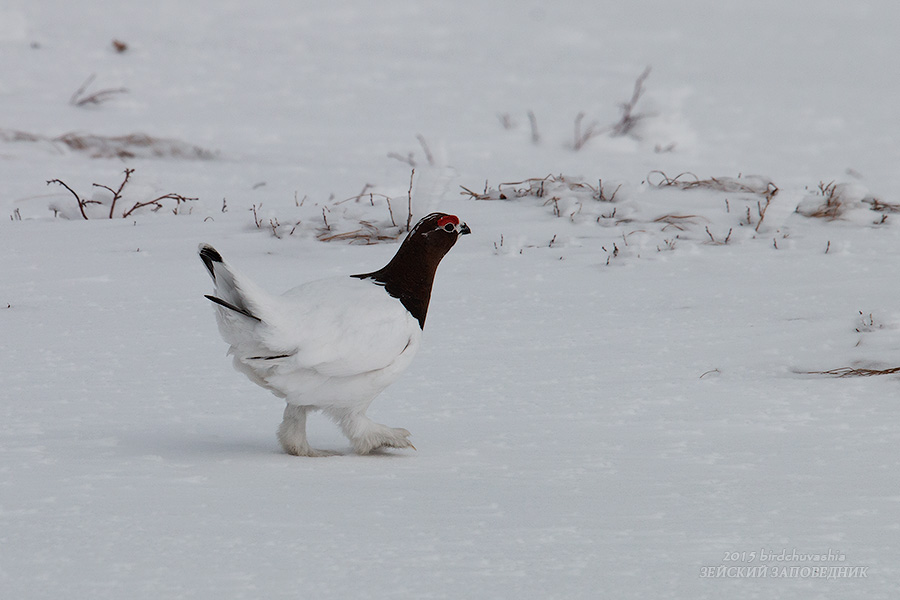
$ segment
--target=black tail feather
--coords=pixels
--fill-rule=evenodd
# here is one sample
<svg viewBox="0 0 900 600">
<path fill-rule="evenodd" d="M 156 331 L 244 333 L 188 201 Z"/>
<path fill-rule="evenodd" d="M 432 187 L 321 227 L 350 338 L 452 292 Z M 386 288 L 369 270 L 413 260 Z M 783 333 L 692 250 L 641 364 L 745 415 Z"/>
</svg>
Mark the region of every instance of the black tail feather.
<svg viewBox="0 0 900 600">
<path fill-rule="evenodd" d="M 212 246 L 205 244 L 201 244 L 199 251 L 199 255 L 205 266 L 209 272 L 214 282 L 215 280 L 214 263 L 223 263 L 223 258 Z"/>
<path fill-rule="evenodd" d="M 211 295 L 205 295 L 206 298 L 215 303 L 221 306 L 257 321 L 261 321 L 261 319 L 250 312 L 247 309 L 238 307 L 226 301 Z"/>
</svg>

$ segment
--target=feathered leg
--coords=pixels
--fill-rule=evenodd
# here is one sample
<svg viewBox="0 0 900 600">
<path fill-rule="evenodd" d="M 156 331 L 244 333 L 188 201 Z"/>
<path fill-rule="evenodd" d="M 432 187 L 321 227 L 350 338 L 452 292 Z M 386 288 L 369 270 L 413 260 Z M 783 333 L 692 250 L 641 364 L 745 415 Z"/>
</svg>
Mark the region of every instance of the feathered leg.
<svg viewBox="0 0 900 600">
<path fill-rule="evenodd" d="M 299 456 L 315 457 L 332 456 L 333 452 L 316 450 L 310 447 L 307 439 L 306 430 L 307 413 L 312 407 L 295 405 L 288 403 L 285 409 L 283 421 L 279 427 L 277 437 L 284 451 L 289 454 Z"/>
</svg>

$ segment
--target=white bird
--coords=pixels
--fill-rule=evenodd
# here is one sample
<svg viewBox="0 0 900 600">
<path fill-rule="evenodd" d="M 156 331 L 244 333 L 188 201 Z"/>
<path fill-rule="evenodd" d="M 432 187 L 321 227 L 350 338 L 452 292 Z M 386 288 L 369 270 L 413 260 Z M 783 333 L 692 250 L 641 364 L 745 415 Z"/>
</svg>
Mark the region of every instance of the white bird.
<svg viewBox="0 0 900 600">
<path fill-rule="evenodd" d="M 215 294 L 205 296 L 215 303 L 219 332 L 230 346 L 234 367 L 256 383 L 288 402 L 277 436 L 286 453 L 301 456 L 323 456 L 331 453 L 310 448 L 306 433 L 307 412 L 319 409 L 335 420 L 360 455 L 379 448 L 413 448 L 407 430 L 374 423 L 364 414 L 374 398 L 401 375 L 409 365 L 420 343 L 437 265 L 461 235 L 470 233 L 469 227 L 453 215 L 433 213 L 423 218 L 410 232 L 390 262 L 380 270 L 364 274 L 311 281 L 277 296 L 267 293 L 229 265 L 213 247 L 201 243 L 198 252 L 215 285 Z"/>
</svg>

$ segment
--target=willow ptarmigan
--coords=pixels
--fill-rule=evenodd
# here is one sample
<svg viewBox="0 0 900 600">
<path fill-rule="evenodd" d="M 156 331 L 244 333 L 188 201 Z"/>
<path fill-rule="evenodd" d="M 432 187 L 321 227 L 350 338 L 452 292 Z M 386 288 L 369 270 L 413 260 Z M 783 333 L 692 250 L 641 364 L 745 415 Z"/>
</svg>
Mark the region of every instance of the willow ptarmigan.
<svg viewBox="0 0 900 600">
<path fill-rule="evenodd" d="M 470 233 L 469 227 L 452 214 L 431 213 L 416 224 L 386 267 L 370 273 L 311 281 L 277 296 L 267 293 L 229 265 L 213 247 L 202 243 L 198 252 L 215 284 L 215 294 L 205 296 L 215 304 L 219 332 L 228 344 L 235 368 L 253 381 L 287 402 L 277 437 L 286 453 L 301 456 L 323 456 L 331 453 L 310 448 L 306 434 L 306 416 L 310 410 L 321 410 L 335 420 L 360 455 L 379 448 L 413 448 L 406 429 L 389 427 L 373 422 L 364 414 L 375 397 L 398 378 L 409 365 L 420 344 L 434 278 L 439 263 L 461 235 Z"/>
</svg>

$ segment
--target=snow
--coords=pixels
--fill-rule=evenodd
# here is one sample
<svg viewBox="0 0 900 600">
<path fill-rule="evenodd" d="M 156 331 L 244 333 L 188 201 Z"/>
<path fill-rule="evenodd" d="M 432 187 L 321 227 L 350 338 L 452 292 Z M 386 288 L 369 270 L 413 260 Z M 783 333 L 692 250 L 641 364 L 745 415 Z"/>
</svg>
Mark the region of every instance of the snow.
<svg viewBox="0 0 900 600">
<path fill-rule="evenodd" d="M 896 120 L 899 7 L 889 2 L 624 3 L 398 2 L 303 5 L 286 2 L 13 2 L 0 9 L 0 254 L 0 588 L 8 598 L 720 598 L 895 598 L 900 590 L 897 379 L 889 375 L 839 378 L 807 373 L 844 368 L 888 369 L 900 366 L 900 323 L 893 263 L 900 236 L 890 204 L 900 204 Z M 406 217 L 413 158 L 411 197 L 417 217 L 437 209 L 458 214 L 472 228 L 440 265 L 420 354 L 406 374 L 372 403 L 372 418 L 410 431 L 417 451 L 356 457 L 333 423 L 316 416 L 309 423 L 311 444 L 343 455 L 314 461 L 281 454 L 275 437 L 281 402 L 233 372 L 204 294 L 211 291 L 195 247 L 205 240 L 273 293 L 317 277 L 372 271 L 392 257 Z M 612 125 L 647 65 L 637 137 L 598 135 L 574 151 L 574 123 Z M 110 220 L 94 203 L 85 222 L 72 195 L 52 178 L 107 207 L 115 191 L 127 167 L 135 170 L 117 205 L 123 210 L 169 193 L 197 199 Z M 70 132 L 112 139 L 139 133 L 161 141 L 162 156 L 128 145 L 133 156 L 94 157 L 59 140 Z M 89 92 L 126 88 L 100 104 L 75 107 L 69 98 L 93 74 Z M 373 246 L 316 238 L 357 235 L 391 237 Z M 830 199 L 840 199 L 835 219 L 811 216 Z M 528 112 L 533 112 L 541 140 L 533 144 Z"/>
</svg>

